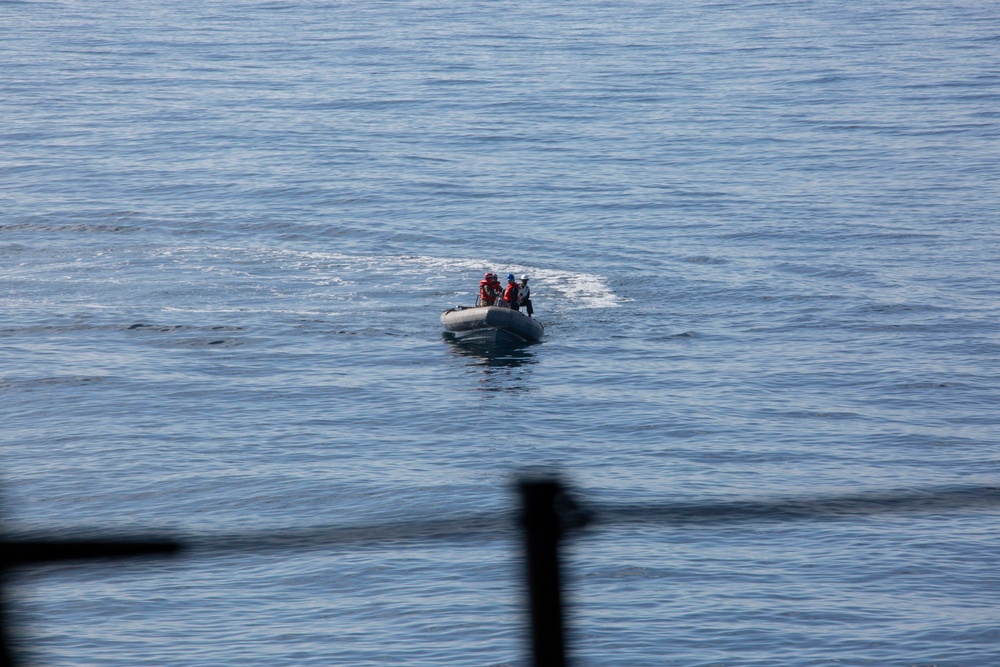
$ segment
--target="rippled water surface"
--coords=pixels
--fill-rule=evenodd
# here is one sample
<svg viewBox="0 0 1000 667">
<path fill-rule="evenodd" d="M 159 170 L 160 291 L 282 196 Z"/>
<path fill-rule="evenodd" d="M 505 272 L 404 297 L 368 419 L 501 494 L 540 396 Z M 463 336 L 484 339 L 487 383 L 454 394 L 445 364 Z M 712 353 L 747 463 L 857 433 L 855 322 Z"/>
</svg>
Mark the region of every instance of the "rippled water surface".
<svg viewBox="0 0 1000 667">
<path fill-rule="evenodd" d="M 557 468 L 592 505 L 769 498 L 996 483 L 1000 366 L 998 260 L 1000 53 L 997 2 L 643 2 L 273 2 L 28 2 L 0 2 L 0 399 L 3 405 L 4 514 L 12 527 L 60 534 L 81 529 L 238 536 L 252 530 L 468 517 L 511 511 L 513 479 L 525 468 Z M 740 524 L 607 523 L 571 541 L 568 571 L 576 664 L 609 666 L 933 665 L 978 667 L 1000 662 L 1000 509 L 977 509 Z M 23 569 L 9 583 L 19 647 L 37 665 L 522 665 L 524 654 L 517 534 L 500 528 L 459 538 L 295 548 L 202 550 L 168 561 Z M 486 270 L 531 274 L 536 315 L 547 327 L 542 343 L 508 351 L 463 346 L 442 338 L 439 312 L 470 300 Z"/>
</svg>

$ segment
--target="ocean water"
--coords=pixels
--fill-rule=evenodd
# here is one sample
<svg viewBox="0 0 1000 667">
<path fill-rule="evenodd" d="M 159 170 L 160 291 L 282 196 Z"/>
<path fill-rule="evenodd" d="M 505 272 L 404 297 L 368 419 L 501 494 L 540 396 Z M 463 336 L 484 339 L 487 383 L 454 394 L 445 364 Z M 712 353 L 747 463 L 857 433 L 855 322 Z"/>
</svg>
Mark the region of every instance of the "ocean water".
<svg viewBox="0 0 1000 667">
<path fill-rule="evenodd" d="M 997 2 L 710 1 L 400 2 L 120 2 L 0 1 L 0 380 L 4 514 L 8 528 L 54 534 L 145 532 L 203 536 L 509 513 L 517 503 L 511 484 L 525 469 L 555 469 L 592 507 L 837 494 L 997 483 L 1000 388 L 1000 292 L 994 275 L 1000 254 L 1000 33 Z M 572 539 L 566 561 L 575 665 L 720 667 L 846 665 L 979 667 L 1000 662 L 1000 509 L 956 507 L 953 511 L 684 527 L 609 523 Z M 8 578 L 7 597 L 24 661 L 53 667 L 167 665 L 526 665 L 518 538 L 499 526 L 458 539 L 197 551 L 169 560 L 20 569 Z M 443 339 L 439 312 L 471 299 L 486 270 L 529 274 L 544 341 L 512 351 L 466 348 Z"/>
</svg>

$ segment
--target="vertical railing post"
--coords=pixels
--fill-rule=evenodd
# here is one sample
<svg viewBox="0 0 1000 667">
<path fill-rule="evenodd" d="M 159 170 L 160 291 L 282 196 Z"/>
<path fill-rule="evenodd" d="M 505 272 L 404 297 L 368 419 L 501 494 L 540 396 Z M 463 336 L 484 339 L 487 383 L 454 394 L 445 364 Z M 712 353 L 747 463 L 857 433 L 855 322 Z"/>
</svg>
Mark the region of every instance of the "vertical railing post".
<svg viewBox="0 0 1000 667">
<path fill-rule="evenodd" d="M 563 528 L 556 501 L 562 495 L 562 486 L 556 479 L 525 479 L 520 482 L 519 487 L 522 500 L 522 523 L 525 541 L 531 633 L 532 663 L 534 667 L 566 667 L 566 655 L 559 546 Z"/>
<path fill-rule="evenodd" d="M 9 640 L 6 612 L 4 605 L 5 601 L 2 596 L 4 580 L 6 576 L 5 568 L 0 570 L 0 667 L 14 667 L 14 663 L 11 652 Z M 0 548 L 6 548 L 7 544 L 0 544 Z"/>
</svg>

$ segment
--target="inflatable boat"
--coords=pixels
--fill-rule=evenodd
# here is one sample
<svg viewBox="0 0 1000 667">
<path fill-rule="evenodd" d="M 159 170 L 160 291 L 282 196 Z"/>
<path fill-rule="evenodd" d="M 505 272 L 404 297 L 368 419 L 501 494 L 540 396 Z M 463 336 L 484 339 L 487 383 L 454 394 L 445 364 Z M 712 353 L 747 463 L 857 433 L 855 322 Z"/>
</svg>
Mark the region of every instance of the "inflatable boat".
<svg viewBox="0 0 1000 667">
<path fill-rule="evenodd" d="M 456 338 L 485 343 L 520 344 L 538 341 L 544 333 L 544 328 L 539 322 L 516 310 L 493 306 L 477 307 L 457 306 L 444 312 L 440 319 L 446 330 Z"/>
</svg>

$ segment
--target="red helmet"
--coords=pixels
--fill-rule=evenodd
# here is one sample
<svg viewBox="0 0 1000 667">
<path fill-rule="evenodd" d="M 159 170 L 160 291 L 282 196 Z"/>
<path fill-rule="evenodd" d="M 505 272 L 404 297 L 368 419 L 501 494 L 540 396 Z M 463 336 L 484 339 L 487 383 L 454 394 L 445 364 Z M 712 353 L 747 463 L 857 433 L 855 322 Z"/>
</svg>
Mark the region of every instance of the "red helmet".
<svg viewBox="0 0 1000 667">
<path fill-rule="evenodd" d="M 495 275 L 491 272 L 487 272 L 486 274 L 485 272 L 484 279 L 488 280 Z"/>
</svg>

